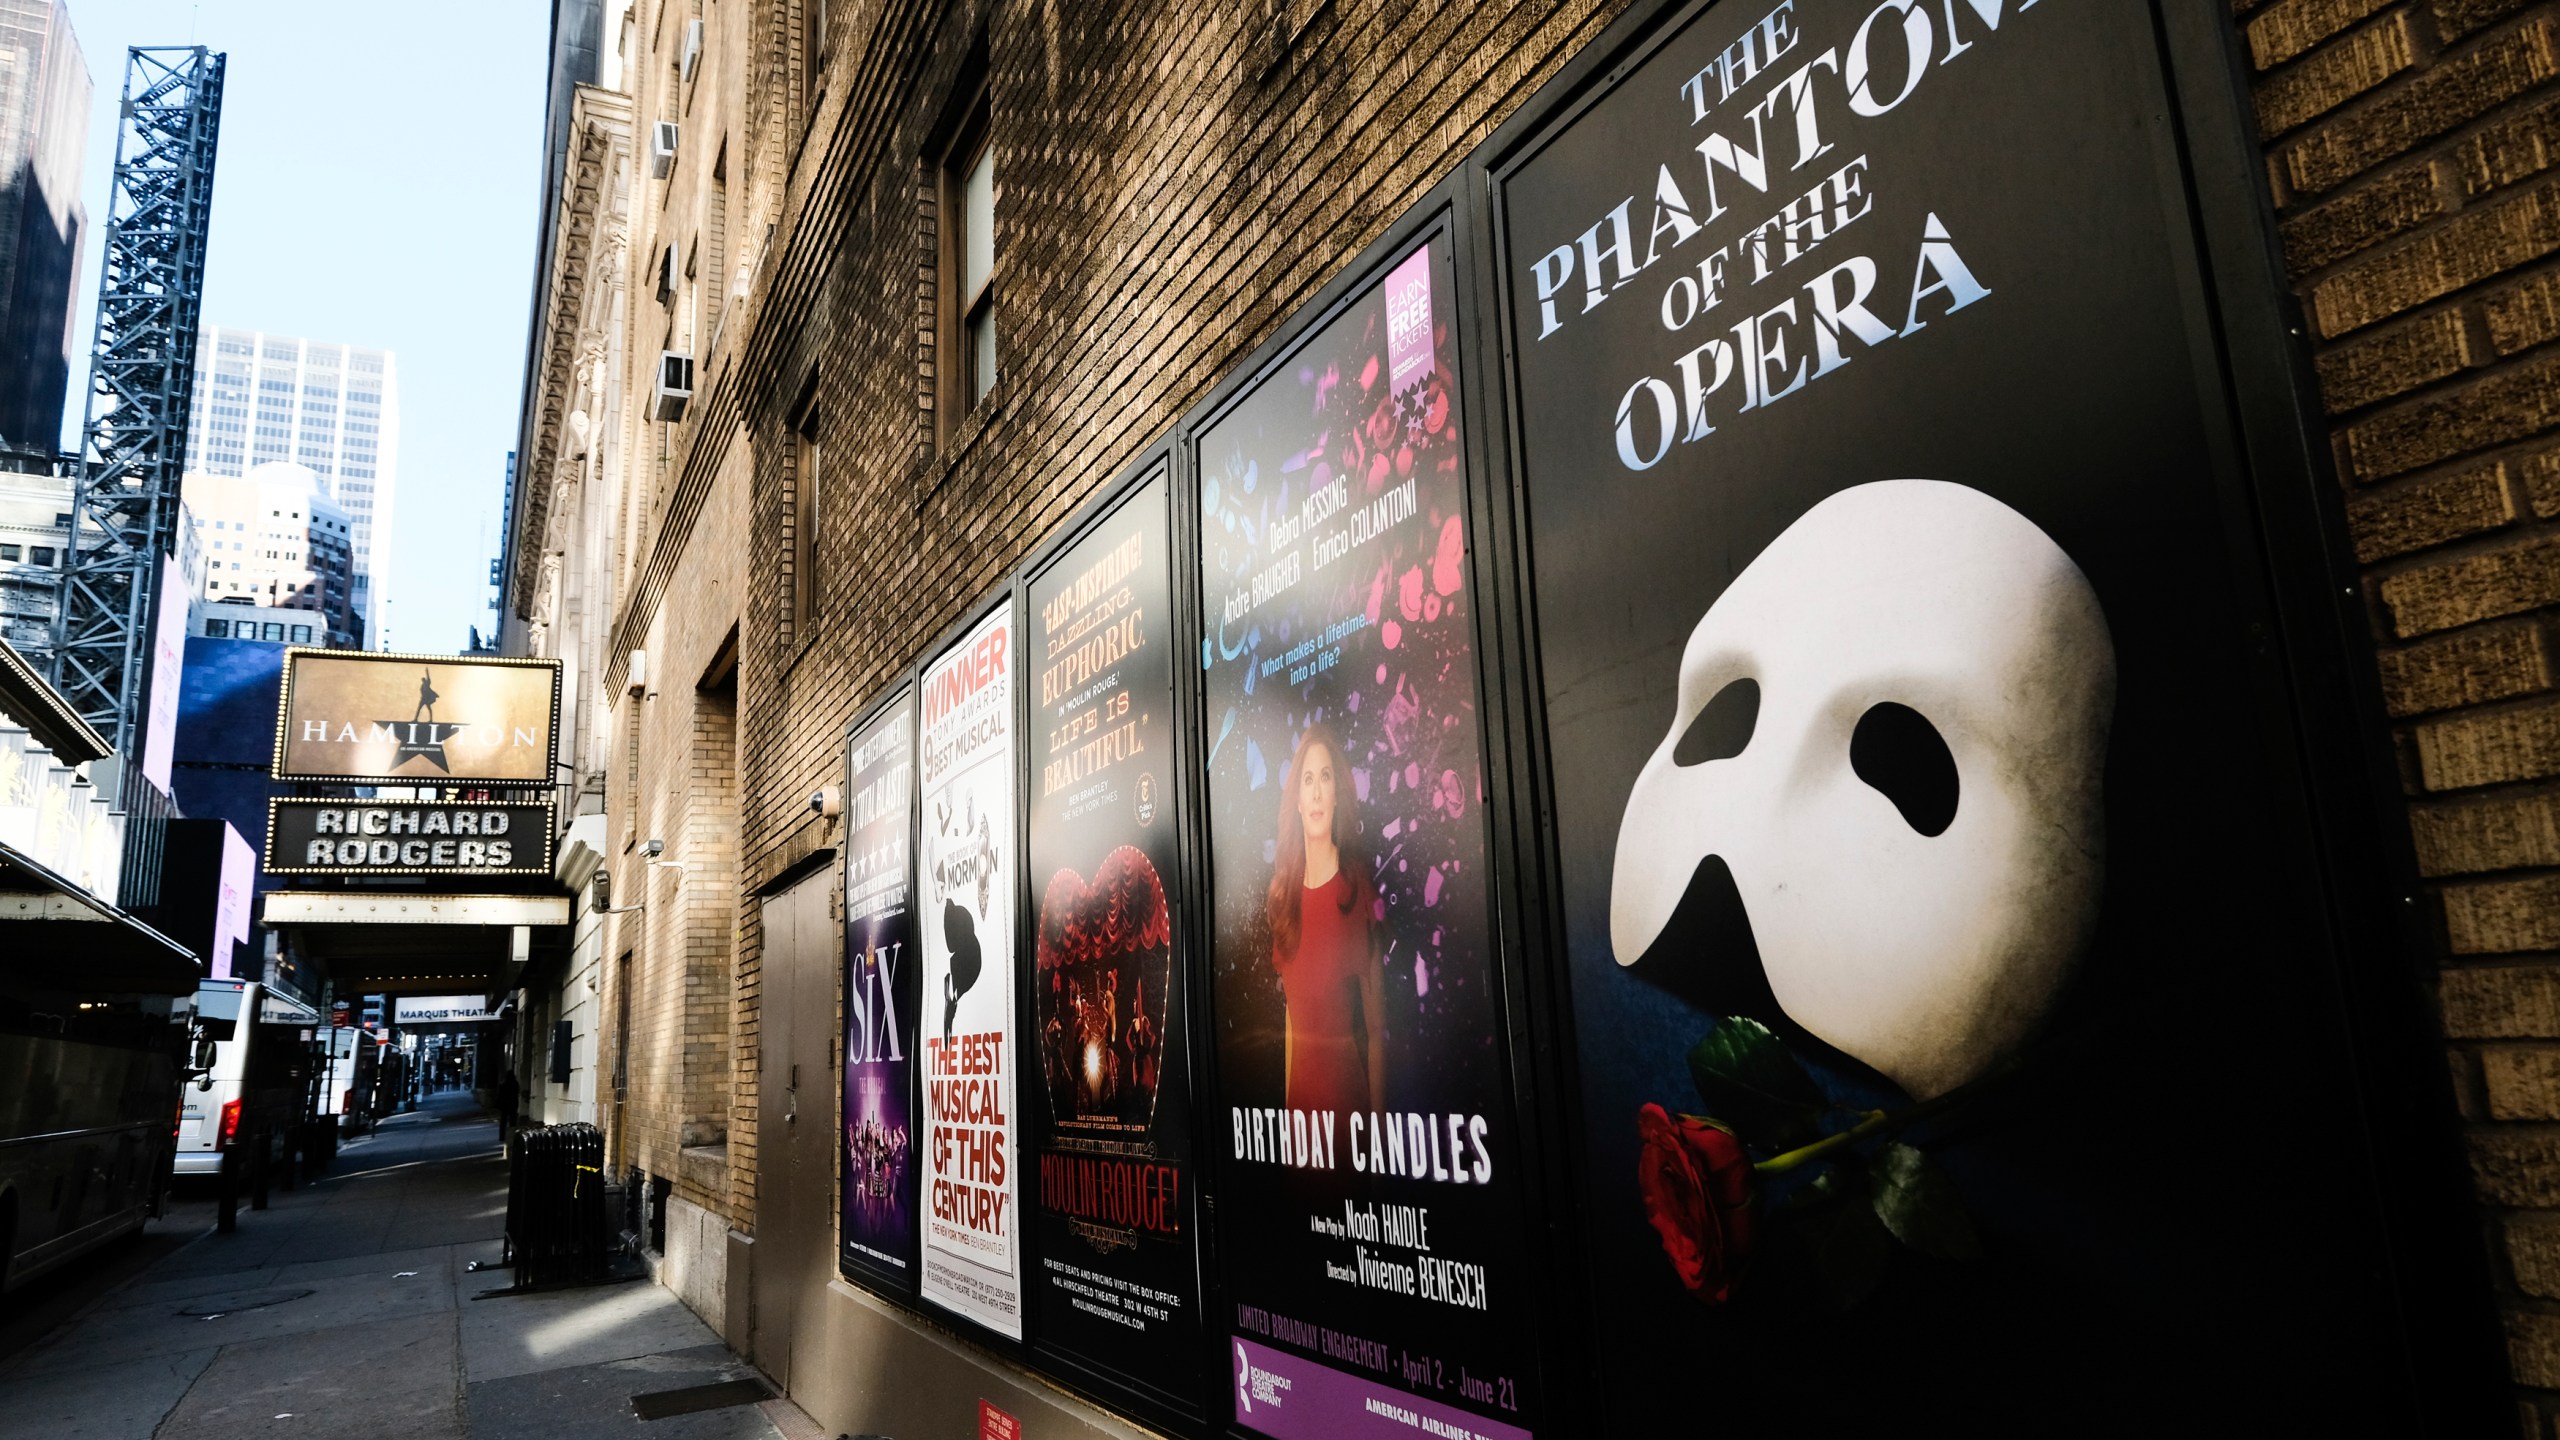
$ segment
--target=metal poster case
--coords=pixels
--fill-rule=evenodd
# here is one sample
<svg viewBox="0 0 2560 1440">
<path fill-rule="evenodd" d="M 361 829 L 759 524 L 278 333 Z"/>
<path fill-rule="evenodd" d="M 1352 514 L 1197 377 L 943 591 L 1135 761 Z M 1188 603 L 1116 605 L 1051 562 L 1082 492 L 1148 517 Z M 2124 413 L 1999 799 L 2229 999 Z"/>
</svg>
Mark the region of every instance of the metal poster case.
<svg viewBox="0 0 2560 1440">
<path fill-rule="evenodd" d="M 1036 916 L 1027 975 L 1033 1014 L 1033 1175 L 1026 1180 L 1041 1239 L 1034 1287 L 1040 1347 L 1169 1398 L 1193 1396 L 1199 1349 L 1183 928 L 1174 772 L 1169 485 L 1162 466 L 1027 583 L 1026 685 L 1029 692 L 1028 874 Z"/>
<path fill-rule="evenodd" d="M 1435 233 L 1283 358 L 1196 439 L 1214 983 L 1220 1249 L 1234 1423 L 1278 1439 L 1435 1433 L 1518 1440 L 1532 1423 L 1536 1319 L 1522 1233 L 1524 1153 L 1512 1110 L 1490 908 L 1459 379 L 1448 239 Z"/>
<path fill-rule="evenodd" d="M 1014 629 L 1009 599 L 922 668 L 920 682 L 919 924 L 923 937 L 921 1081 L 924 1099 L 921 1294 L 927 1299 L 1011 1339 L 1022 1336 L 1020 1215 L 1017 1206 L 1017 1054 L 1014 1029 L 1015 779 Z"/>
<path fill-rule="evenodd" d="M 2106 1433 L 2297 1429 L 2306 1391 L 2353 1397 L 2403 1366 L 2389 1288 L 2354 1264 L 2384 1229 L 2334 997 L 2338 964 L 2317 878 L 2276 856 L 2313 856 L 2292 721 L 2260 711 L 2283 683 L 2193 228 L 2154 14 L 2143 4 L 1717 3 L 1587 65 L 1491 166 L 1534 671 L 1549 789 L 1539 844 L 1552 871 L 1578 1066 L 1579 1152 L 1559 1166 L 1581 1189 L 1592 1434 L 1649 1435 L 1716 1427 L 1841 1434 L 1961 1423 L 1969 1434 L 2041 1433 L 2067 1413 Z"/>
<path fill-rule="evenodd" d="M 902 1296 L 913 1290 L 917 1247 L 918 1133 L 914 1110 L 921 965 L 912 900 L 915 809 L 915 709 L 912 691 L 902 689 L 853 731 L 849 739 L 845 814 L 844 1145 L 840 1224 L 840 1268 L 847 1277 Z"/>
</svg>

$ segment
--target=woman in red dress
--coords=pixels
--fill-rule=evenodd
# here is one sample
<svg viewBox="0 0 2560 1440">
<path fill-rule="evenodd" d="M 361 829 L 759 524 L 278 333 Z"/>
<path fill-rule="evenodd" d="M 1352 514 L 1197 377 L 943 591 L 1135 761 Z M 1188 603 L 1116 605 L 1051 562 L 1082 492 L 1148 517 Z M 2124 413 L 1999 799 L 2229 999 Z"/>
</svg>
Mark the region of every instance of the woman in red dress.
<svg viewBox="0 0 2560 1440">
<path fill-rule="evenodd" d="M 1283 986 L 1286 1021 L 1286 1105 L 1298 1110 L 1377 1111 L 1385 1105 L 1385 1043 L 1382 968 L 1376 931 L 1376 894 L 1345 844 L 1356 836 L 1355 805 L 1341 748 L 1327 727 L 1316 724 L 1303 733 L 1283 781 L 1274 874 L 1266 903 L 1274 966 Z"/>
</svg>

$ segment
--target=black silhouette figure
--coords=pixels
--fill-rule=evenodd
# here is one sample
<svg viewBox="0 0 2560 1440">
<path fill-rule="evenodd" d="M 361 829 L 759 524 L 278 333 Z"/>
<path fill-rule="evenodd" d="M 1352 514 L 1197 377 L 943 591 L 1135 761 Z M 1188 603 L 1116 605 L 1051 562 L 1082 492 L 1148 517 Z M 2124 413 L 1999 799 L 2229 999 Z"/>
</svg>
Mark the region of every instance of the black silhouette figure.
<svg viewBox="0 0 2560 1440">
<path fill-rule="evenodd" d="M 412 723 L 418 723 L 422 720 L 427 723 L 434 723 L 434 706 L 441 696 L 432 688 L 430 671 L 422 670 L 417 707 L 413 711 Z"/>
<path fill-rule="evenodd" d="M 958 902 L 946 900 L 943 920 L 946 944 L 951 956 L 950 967 L 946 979 L 946 1008 L 943 1039 L 949 1042 L 958 1003 L 979 978 L 982 966 L 982 955 L 972 913 Z"/>
</svg>

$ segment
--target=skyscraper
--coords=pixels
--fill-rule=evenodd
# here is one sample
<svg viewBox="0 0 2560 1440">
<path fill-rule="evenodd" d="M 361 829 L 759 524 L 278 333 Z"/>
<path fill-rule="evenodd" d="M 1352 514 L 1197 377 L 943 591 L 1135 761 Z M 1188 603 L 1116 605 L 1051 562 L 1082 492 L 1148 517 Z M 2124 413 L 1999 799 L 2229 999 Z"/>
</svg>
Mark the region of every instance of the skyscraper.
<svg viewBox="0 0 2560 1440">
<path fill-rule="evenodd" d="M 320 643 L 343 648 L 361 643 L 352 596 L 352 521 L 346 509 L 329 498 L 312 468 L 291 462 L 268 461 L 252 467 L 243 478 L 192 471 L 184 482 L 188 515 L 207 562 L 196 594 L 208 603 L 308 612 L 319 625 Z"/>
<path fill-rule="evenodd" d="M 72 351 L 72 298 L 78 282 L 85 217 L 79 182 L 93 85 L 62 0 L 0 0 L 0 358 L 0 444 L 49 458 L 59 445 Z"/>
<path fill-rule="evenodd" d="M 354 603 L 368 636 L 380 635 L 395 496 L 399 415 L 395 356 L 390 352 L 208 325 L 200 333 L 190 426 L 190 471 L 240 477 L 260 464 L 287 460 L 313 471 L 322 495 L 344 509 L 353 531 Z"/>
</svg>

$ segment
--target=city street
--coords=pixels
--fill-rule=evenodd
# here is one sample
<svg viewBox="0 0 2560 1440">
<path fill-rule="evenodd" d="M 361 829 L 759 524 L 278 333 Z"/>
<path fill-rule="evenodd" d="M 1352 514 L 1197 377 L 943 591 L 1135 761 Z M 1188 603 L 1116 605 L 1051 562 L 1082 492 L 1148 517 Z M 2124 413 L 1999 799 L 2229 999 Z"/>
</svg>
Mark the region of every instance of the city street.
<svg viewBox="0 0 2560 1440">
<path fill-rule="evenodd" d="M 493 1122 L 465 1092 L 443 1092 L 343 1147 L 332 1172 L 297 1190 L 274 1190 L 269 1210 L 241 1209 L 236 1233 L 216 1234 L 210 1196 L 188 1193 L 137 1242 L 103 1251 L 32 1287 L 26 1299 L 52 1323 L 33 1335 L 18 1316 L 0 1339 L 0 1437 L 19 1440 L 204 1440 L 238 1436 L 364 1436 L 371 1440 L 569 1440 L 633 1433 L 659 1440 L 809 1440 L 822 1432 L 783 1399 L 640 1421 L 631 1397 L 740 1379 L 753 1373 L 668 1291 L 644 1280 L 523 1296 L 475 1298 L 510 1281 L 500 1268 L 506 1173 Z"/>
</svg>

